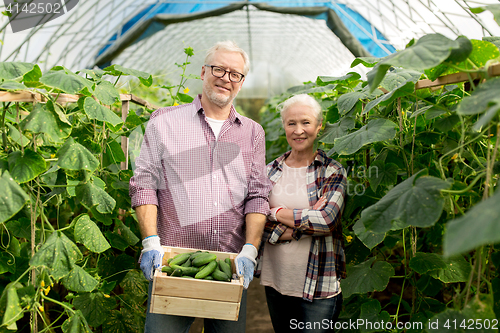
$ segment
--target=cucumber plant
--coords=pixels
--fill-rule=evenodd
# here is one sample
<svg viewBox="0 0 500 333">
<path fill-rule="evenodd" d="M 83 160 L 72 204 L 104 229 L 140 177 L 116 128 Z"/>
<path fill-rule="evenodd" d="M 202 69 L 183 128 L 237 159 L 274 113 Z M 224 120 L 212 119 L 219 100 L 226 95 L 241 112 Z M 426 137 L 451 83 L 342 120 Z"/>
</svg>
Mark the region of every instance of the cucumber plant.
<svg viewBox="0 0 500 333">
<path fill-rule="evenodd" d="M 143 332 L 148 285 L 137 265 L 140 235 L 130 204 L 127 186 L 133 170 L 121 170 L 120 165 L 126 158 L 120 146 L 121 136 L 129 137 L 135 129 L 142 130 L 152 111 L 146 108 L 132 107 L 124 120 L 119 116 L 122 108 L 118 86 L 124 76 L 135 77 L 142 85 L 135 90 L 154 89 L 166 89 L 161 82 L 156 88 L 151 74 L 120 66 L 116 64 L 100 70 L 82 70 L 75 73 L 59 65 L 44 74 L 36 64 L 3 61 L 0 65 L 0 90 L 27 96 L 37 93 L 41 100 L 35 103 L 17 101 L 3 102 L 0 111 L 0 185 L 2 192 L 0 199 L 0 332 L 109 332 Z M 184 74 L 187 59 L 194 54 L 192 48 L 185 48 L 186 62 L 182 66 L 183 76 L 176 93 L 173 85 L 162 102 L 165 106 L 192 100 L 184 86 L 187 79 Z M 77 94 L 78 100 L 73 103 L 62 103 L 64 94 Z"/>
</svg>

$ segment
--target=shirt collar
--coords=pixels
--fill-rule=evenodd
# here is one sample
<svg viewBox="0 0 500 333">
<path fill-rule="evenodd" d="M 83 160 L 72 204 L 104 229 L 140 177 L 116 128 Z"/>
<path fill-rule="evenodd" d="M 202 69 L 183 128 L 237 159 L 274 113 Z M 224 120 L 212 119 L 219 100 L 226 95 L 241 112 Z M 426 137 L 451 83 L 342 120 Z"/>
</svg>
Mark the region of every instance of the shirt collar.
<svg viewBox="0 0 500 333">
<path fill-rule="evenodd" d="M 229 117 L 227 118 L 229 119 L 231 123 L 236 123 L 242 125 L 241 119 L 241 115 L 237 112 L 233 105 L 234 104 L 231 104 Z M 202 95 L 198 94 L 194 100 L 193 103 L 195 107 L 194 109 L 193 116 L 199 113 L 200 112 L 204 114 L 204 111 L 201 103 L 201 99 Z"/>
</svg>

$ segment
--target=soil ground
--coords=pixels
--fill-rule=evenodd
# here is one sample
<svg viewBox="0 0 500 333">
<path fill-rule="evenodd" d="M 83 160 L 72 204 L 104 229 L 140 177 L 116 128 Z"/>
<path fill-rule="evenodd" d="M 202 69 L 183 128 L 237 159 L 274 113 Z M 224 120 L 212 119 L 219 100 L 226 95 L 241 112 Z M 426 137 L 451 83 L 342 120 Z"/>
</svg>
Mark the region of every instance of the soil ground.
<svg viewBox="0 0 500 333">
<path fill-rule="evenodd" d="M 264 287 L 260 285 L 260 281 L 258 278 L 254 278 L 249 287 L 247 298 L 247 310 L 246 333 L 270 333 L 274 332 L 271 322 L 265 296 Z M 203 326 L 203 319 L 197 318 L 191 327 L 189 333 L 201 333 Z"/>
</svg>

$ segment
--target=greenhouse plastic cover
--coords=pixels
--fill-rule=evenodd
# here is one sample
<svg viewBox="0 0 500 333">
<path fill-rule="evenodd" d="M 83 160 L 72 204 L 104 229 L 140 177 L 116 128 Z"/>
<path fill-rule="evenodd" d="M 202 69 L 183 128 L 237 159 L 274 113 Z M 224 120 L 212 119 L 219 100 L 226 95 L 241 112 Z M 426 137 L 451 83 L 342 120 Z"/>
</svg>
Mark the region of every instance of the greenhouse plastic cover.
<svg viewBox="0 0 500 333">
<path fill-rule="evenodd" d="M 464 0 L 375 0 L 323 1 L 254 1 L 201 0 L 196 1 L 99 0 L 65 0 L 66 8 L 72 8 L 63 15 L 33 28 L 14 33 L 5 15 L 1 22 L 0 61 L 37 62 L 45 72 L 55 65 L 62 65 L 74 71 L 85 68 L 104 67 L 111 64 L 117 64 L 178 80 L 180 71 L 176 64 L 185 61 L 183 49 L 189 46 L 196 52 L 186 73 L 199 75 L 206 50 L 217 41 L 228 39 L 236 41 L 250 56 L 251 68 L 239 96 L 250 98 L 266 98 L 282 92 L 291 86 L 315 79 L 318 75 L 339 76 L 353 70 L 363 73 L 363 68 L 349 68 L 355 57 L 362 56 L 383 57 L 404 47 L 412 39 L 430 33 L 440 33 L 450 38 L 464 35 L 472 39 L 480 39 L 485 36 L 500 36 L 500 28 L 489 11 L 474 15 L 469 9 L 491 4 L 499 4 L 497 0 L 470 1 Z M 200 92 L 201 83 L 192 79 L 188 84 L 193 92 Z"/>
</svg>

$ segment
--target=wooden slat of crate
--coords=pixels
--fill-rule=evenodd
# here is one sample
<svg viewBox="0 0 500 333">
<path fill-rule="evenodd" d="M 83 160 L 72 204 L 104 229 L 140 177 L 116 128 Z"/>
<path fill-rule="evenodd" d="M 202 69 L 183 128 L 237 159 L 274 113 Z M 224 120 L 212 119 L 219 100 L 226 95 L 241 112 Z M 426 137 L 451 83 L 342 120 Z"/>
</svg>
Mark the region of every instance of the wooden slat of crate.
<svg viewBox="0 0 500 333">
<path fill-rule="evenodd" d="M 169 277 L 164 273 L 158 272 L 155 276 L 156 278 L 153 286 L 154 294 L 165 296 L 183 297 L 188 298 L 212 300 L 230 302 L 239 302 L 241 298 L 242 287 L 239 280 L 233 280 L 230 282 L 226 282 L 207 280 L 192 279 L 177 277 Z"/>
<path fill-rule="evenodd" d="M 156 313 L 164 313 L 172 315 L 187 316 L 201 318 L 213 318 L 225 320 L 230 320 L 234 321 L 238 320 L 240 306 L 240 302 L 224 302 L 208 300 L 203 300 L 168 296 L 152 295 L 151 302 L 151 312 Z"/>
</svg>

